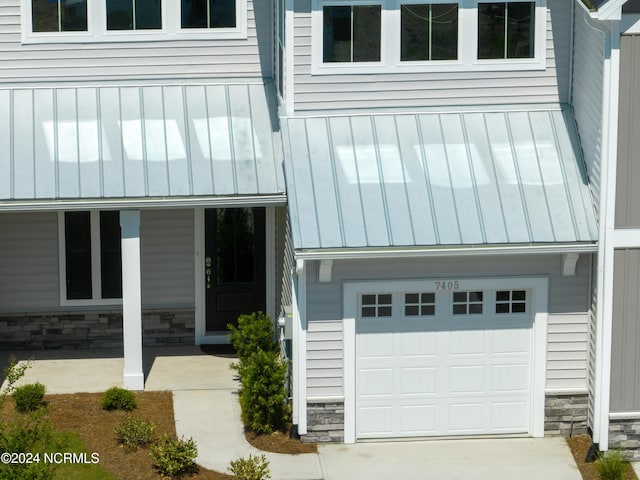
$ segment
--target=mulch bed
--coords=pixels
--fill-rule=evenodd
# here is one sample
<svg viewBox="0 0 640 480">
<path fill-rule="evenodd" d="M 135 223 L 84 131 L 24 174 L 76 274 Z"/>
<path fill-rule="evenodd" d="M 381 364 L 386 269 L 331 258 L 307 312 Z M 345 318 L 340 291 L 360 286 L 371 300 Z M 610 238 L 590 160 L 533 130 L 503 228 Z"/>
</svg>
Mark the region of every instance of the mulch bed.
<svg viewBox="0 0 640 480">
<path fill-rule="evenodd" d="M 569 447 L 573 455 L 579 470 L 582 476 L 583 480 L 600 480 L 600 477 L 593 462 L 589 463 L 585 463 L 586 456 L 592 443 L 591 438 L 587 435 L 581 435 L 572 437 L 566 439 Z M 629 464 L 627 470 L 625 473 L 624 480 L 639 480 Z"/>
<path fill-rule="evenodd" d="M 48 409 L 47 417 L 55 430 L 76 432 L 85 444 L 89 453 L 97 452 L 100 457 L 100 465 L 118 479 L 125 480 L 160 480 L 160 475 L 152 466 L 149 450 L 145 448 L 129 453 L 115 441 L 114 427 L 129 414 L 119 411 L 104 411 L 101 407 L 102 393 L 83 393 L 64 395 L 47 395 L 45 399 Z M 156 432 L 159 436 L 165 433 L 175 436 L 175 429 L 172 396 L 170 392 L 136 392 L 138 407 L 129 413 L 156 424 Z M 316 452 L 316 444 L 304 444 L 298 440 L 289 438 L 288 433 L 277 432 L 270 435 L 258 435 L 251 432 L 245 434 L 248 441 L 257 448 L 271 452 L 292 454 Z M 221 473 L 200 468 L 198 472 L 182 478 L 196 480 L 227 480 L 235 477 Z M 15 415 L 13 399 L 8 398 L 0 411 L 0 419 L 8 420 Z"/>
</svg>

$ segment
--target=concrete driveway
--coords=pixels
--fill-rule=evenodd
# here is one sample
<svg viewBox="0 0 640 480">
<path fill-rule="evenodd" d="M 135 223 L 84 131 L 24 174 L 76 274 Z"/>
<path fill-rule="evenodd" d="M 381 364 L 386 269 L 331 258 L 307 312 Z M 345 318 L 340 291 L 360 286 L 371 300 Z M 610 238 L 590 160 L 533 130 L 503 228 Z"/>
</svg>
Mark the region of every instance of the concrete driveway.
<svg viewBox="0 0 640 480">
<path fill-rule="evenodd" d="M 327 445 L 318 447 L 324 480 L 344 480 L 351 479 L 382 480 L 398 479 L 405 480 L 582 480 L 564 438 L 535 438 L 438 440 L 411 442 L 360 443 L 353 445 Z"/>
</svg>

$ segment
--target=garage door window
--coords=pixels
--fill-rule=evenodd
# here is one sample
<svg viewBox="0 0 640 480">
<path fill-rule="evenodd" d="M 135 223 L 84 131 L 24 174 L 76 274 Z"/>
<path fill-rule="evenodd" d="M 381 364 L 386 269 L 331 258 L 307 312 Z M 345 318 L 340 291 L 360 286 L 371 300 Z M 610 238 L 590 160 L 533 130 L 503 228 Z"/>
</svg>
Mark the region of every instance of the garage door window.
<svg viewBox="0 0 640 480">
<path fill-rule="evenodd" d="M 514 313 L 526 313 L 526 290 L 508 290 L 504 291 L 496 291 L 496 306 L 495 313 L 505 314 Z"/>
<path fill-rule="evenodd" d="M 483 314 L 483 291 L 466 291 L 464 292 L 453 292 L 453 315 L 466 315 Z"/>
<path fill-rule="evenodd" d="M 392 316 L 392 294 L 366 294 L 361 296 L 361 315 L 363 318 L 368 317 L 388 317 Z"/>
<path fill-rule="evenodd" d="M 431 292 L 424 292 L 420 293 L 405 293 L 405 316 L 435 316 L 435 293 Z"/>
</svg>

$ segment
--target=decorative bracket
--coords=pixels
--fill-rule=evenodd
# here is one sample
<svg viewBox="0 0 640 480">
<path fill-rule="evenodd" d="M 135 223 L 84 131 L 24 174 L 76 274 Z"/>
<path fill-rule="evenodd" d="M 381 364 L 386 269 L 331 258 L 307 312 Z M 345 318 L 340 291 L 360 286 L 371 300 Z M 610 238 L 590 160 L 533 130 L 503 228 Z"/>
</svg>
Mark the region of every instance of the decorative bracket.
<svg viewBox="0 0 640 480">
<path fill-rule="evenodd" d="M 332 278 L 332 268 L 333 260 L 320 260 L 319 264 L 318 273 L 318 283 L 330 283 Z"/>
<path fill-rule="evenodd" d="M 569 253 L 563 254 L 562 261 L 562 276 L 576 276 L 576 265 L 580 257 L 580 253 Z"/>
</svg>

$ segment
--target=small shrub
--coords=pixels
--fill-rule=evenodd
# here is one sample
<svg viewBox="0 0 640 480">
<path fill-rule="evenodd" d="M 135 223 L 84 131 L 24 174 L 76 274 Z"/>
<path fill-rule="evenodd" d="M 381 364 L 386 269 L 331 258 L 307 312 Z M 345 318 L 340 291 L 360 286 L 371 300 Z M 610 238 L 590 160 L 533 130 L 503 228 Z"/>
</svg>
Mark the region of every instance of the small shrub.
<svg viewBox="0 0 640 480">
<path fill-rule="evenodd" d="M 118 424 L 114 429 L 118 443 L 123 445 L 127 451 L 133 451 L 142 446 L 147 446 L 153 443 L 155 439 L 155 423 L 143 420 L 137 416 L 128 416 Z"/>
<path fill-rule="evenodd" d="M 162 474 L 168 476 L 173 479 L 179 478 L 183 474 L 192 472 L 197 469 L 195 462 L 197 455 L 197 448 L 193 439 L 179 439 L 170 437 L 164 434 L 155 445 L 151 445 L 151 455 L 154 467 L 158 469 Z"/>
<path fill-rule="evenodd" d="M 596 468 L 602 480 L 623 480 L 625 471 L 627 467 L 622 452 L 618 450 L 611 451 L 605 456 L 601 454 L 595 465 Z"/>
<path fill-rule="evenodd" d="M 12 394 L 16 404 L 16 410 L 21 413 L 33 412 L 44 405 L 44 396 L 46 389 L 45 385 L 38 383 L 30 384 L 15 388 Z"/>
<path fill-rule="evenodd" d="M 52 435 L 52 429 L 50 424 L 44 417 L 45 412 L 42 408 L 26 415 L 17 417 L 9 422 L 0 422 L 0 452 L 16 453 L 20 454 L 29 453 L 40 453 L 41 459 L 46 447 L 51 443 Z M 55 465 L 41 461 L 29 463 L 25 462 L 10 463 L 0 462 L 0 480 L 49 480 L 53 478 Z"/>
<path fill-rule="evenodd" d="M 265 480 L 271 478 L 268 460 L 264 454 L 258 457 L 250 454 L 248 458 L 242 458 L 231 462 L 228 471 L 235 476 L 236 479 L 241 480 Z"/>
<path fill-rule="evenodd" d="M 278 347 L 275 338 L 275 328 L 269 317 L 262 312 L 256 312 L 249 314 L 239 315 L 237 327 L 232 324 L 227 325 L 230 331 L 229 337 L 230 341 L 237 353 L 241 364 L 247 360 L 252 354 L 259 350 L 268 351 L 277 351 Z"/>
<path fill-rule="evenodd" d="M 285 384 L 286 374 L 286 364 L 280 357 L 278 352 L 267 352 L 260 350 L 250 356 L 241 369 L 241 375 L 242 387 L 240 393 L 240 401 L 242 409 L 242 418 L 244 425 L 254 432 L 262 434 L 285 429 L 288 421 L 288 408 Z"/>
<path fill-rule="evenodd" d="M 10 354 L 7 365 L 3 372 L 5 377 L 5 388 L 0 391 L 0 406 L 3 404 L 7 396 L 11 394 L 15 389 L 15 383 L 23 377 L 26 371 L 31 365 L 31 361 L 24 362 L 20 363 L 16 357 L 12 354 Z"/>
<path fill-rule="evenodd" d="M 137 407 L 136 397 L 134 393 L 128 390 L 118 387 L 111 387 L 104 393 L 101 404 L 104 410 L 117 410 L 130 411 Z"/>
</svg>

